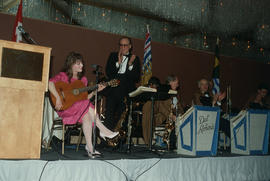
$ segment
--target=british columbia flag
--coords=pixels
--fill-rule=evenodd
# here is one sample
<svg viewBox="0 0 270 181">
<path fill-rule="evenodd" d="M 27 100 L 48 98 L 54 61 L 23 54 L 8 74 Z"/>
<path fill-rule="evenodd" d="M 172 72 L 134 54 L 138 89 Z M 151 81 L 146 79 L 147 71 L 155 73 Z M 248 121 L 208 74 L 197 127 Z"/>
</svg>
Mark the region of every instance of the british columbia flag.
<svg viewBox="0 0 270 181">
<path fill-rule="evenodd" d="M 142 85 L 146 85 L 147 84 L 149 79 L 151 78 L 152 74 L 152 63 L 151 46 L 151 37 L 149 31 L 149 26 L 147 26 L 147 30 L 145 42 L 144 47 L 144 59 L 142 69 L 142 74 L 141 83 Z"/>
</svg>

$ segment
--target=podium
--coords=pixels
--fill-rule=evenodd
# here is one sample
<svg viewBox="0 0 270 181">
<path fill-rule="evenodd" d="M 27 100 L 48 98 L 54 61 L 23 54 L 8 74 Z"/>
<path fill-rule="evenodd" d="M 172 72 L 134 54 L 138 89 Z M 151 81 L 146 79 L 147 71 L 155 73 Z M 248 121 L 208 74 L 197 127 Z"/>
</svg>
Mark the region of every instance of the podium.
<svg viewBox="0 0 270 181">
<path fill-rule="evenodd" d="M 51 48 L 0 40 L 0 110 L 0 158 L 9 159 L 24 159 L 28 158 L 35 159 L 40 158 L 42 121 L 44 101 L 44 93 L 46 90 L 47 92 L 50 56 Z"/>
<path fill-rule="evenodd" d="M 213 156 L 217 154 L 218 133 L 220 114 L 220 107 L 197 106 L 193 106 L 181 116 L 177 118 L 176 126 L 177 144 L 177 153 L 179 154 L 197 156 Z"/>
<path fill-rule="evenodd" d="M 251 155 L 263 154 L 267 154 L 268 150 L 269 131 L 269 127 L 270 111 L 266 110 L 257 110 L 251 109 L 249 110 L 242 110 L 238 115 L 231 119 L 230 126 L 231 124 L 231 152 L 236 154 Z"/>
</svg>

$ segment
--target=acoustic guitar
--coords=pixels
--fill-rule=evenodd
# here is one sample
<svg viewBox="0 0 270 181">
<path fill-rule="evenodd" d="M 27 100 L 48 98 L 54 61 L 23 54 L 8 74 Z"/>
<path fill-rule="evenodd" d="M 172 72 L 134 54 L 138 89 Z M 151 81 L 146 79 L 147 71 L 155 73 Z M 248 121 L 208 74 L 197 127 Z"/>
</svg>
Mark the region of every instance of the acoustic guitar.
<svg viewBox="0 0 270 181">
<path fill-rule="evenodd" d="M 59 95 L 63 105 L 61 109 L 57 111 L 62 111 L 67 109 L 72 106 L 75 102 L 83 100 L 86 100 L 88 96 L 88 91 L 92 91 L 98 88 L 98 86 L 91 86 L 85 87 L 84 83 L 80 80 L 77 80 L 71 83 L 68 83 L 60 81 L 55 83 L 55 88 Z M 116 87 L 119 85 L 120 81 L 116 79 L 113 79 L 113 80 L 103 83 L 102 84 L 107 86 Z M 53 106 L 54 108 L 56 104 L 56 99 L 53 94 L 50 94 L 50 99 Z"/>
</svg>

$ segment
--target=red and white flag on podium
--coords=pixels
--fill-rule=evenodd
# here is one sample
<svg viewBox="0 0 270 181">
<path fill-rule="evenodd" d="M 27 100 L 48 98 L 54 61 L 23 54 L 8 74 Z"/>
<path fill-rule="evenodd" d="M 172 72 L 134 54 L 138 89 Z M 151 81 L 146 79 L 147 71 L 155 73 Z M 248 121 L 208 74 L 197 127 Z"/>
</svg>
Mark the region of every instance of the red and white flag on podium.
<svg viewBox="0 0 270 181">
<path fill-rule="evenodd" d="M 20 0 L 20 3 L 17 11 L 16 20 L 14 25 L 12 37 L 12 41 L 18 42 L 22 42 L 22 34 L 20 30 L 17 28 L 20 26 L 22 26 L 22 0 Z"/>
</svg>

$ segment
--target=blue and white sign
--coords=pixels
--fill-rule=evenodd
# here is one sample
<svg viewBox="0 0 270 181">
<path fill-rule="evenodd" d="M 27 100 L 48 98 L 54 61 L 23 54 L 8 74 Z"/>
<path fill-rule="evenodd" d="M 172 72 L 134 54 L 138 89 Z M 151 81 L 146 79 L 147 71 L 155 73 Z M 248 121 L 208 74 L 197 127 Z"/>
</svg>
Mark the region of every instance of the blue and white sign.
<svg viewBox="0 0 270 181">
<path fill-rule="evenodd" d="M 219 123 L 220 113 L 220 109 L 217 107 L 193 106 L 183 115 L 177 119 L 177 128 L 176 132 L 178 140 L 177 143 L 177 147 L 178 147 L 177 151 L 179 154 L 190 155 L 216 155 L 217 150 L 218 134 Z"/>
<path fill-rule="evenodd" d="M 267 154 L 268 150 L 269 131 L 269 127 L 270 111 L 266 110 L 254 110 L 250 109 L 252 110 L 244 110 L 240 112 L 237 116 L 232 119 L 231 120 L 231 151 L 232 153 L 248 155 L 265 154 Z"/>
</svg>

